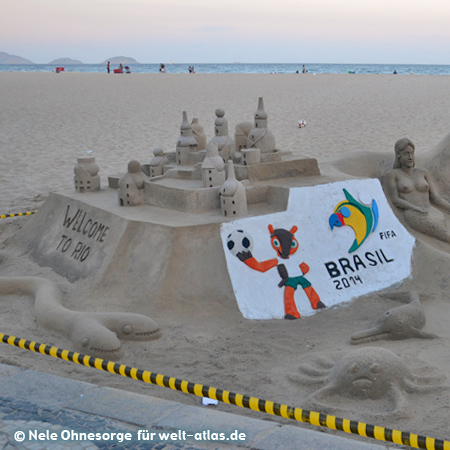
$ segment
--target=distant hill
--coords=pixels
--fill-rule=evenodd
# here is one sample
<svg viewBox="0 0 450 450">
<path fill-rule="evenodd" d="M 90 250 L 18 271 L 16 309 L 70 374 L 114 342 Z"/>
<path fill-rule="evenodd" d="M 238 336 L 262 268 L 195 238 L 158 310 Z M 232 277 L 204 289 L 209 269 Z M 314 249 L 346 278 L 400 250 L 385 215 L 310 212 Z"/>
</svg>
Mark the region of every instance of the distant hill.
<svg viewBox="0 0 450 450">
<path fill-rule="evenodd" d="M 123 56 L 117 56 L 115 57 L 109 58 L 106 60 L 101 63 L 103 64 L 105 64 L 109 61 L 112 65 L 123 63 L 121 64 L 141 64 L 134 59 L 134 58 Z"/>
<path fill-rule="evenodd" d="M 0 64 L 34 64 L 33 62 L 29 60 L 15 55 L 11 55 L 5 52 L 0 52 Z"/>
<path fill-rule="evenodd" d="M 64 58 L 58 58 L 50 62 L 49 64 L 64 65 L 78 65 L 83 64 L 83 62 L 66 57 L 62 57 Z"/>
</svg>

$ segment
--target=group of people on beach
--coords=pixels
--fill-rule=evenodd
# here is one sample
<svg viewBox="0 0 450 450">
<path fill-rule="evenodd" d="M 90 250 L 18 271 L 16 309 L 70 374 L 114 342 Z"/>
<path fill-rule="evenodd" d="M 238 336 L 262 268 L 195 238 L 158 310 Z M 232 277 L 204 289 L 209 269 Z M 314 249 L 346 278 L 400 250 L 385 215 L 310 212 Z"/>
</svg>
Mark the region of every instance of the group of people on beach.
<svg viewBox="0 0 450 450">
<path fill-rule="evenodd" d="M 125 73 L 131 73 L 131 70 L 129 66 L 128 65 L 124 66 L 123 65 L 121 62 L 119 65 L 119 68 L 114 70 L 114 73 L 124 73 L 124 69 L 125 71 Z M 110 62 L 111 61 L 108 61 L 106 67 L 108 75 L 109 74 L 111 69 Z"/>
</svg>

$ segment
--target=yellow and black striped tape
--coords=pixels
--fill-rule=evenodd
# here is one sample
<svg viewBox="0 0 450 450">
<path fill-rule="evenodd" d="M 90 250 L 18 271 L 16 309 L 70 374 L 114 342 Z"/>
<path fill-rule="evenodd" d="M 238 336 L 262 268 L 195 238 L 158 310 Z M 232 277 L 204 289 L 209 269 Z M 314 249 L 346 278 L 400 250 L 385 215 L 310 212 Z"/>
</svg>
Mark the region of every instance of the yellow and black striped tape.
<svg viewBox="0 0 450 450">
<path fill-rule="evenodd" d="M 199 397 L 206 397 L 237 406 L 282 417 L 293 420 L 361 436 L 427 450 L 450 450 L 450 441 L 438 439 L 367 424 L 357 421 L 337 417 L 321 413 L 260 399 L 246 395 L 239 394 L 143 370 L 75 352 L 44 344 L 39 343 L 0 333 L 0 342 L 24 349 L 105 371 L 148 383 L 195 395 Z"/>
<path fill-rule="evenodd" d="M 36 211 L 31 211 L 27 212 L 19 213 L 10 214 L 0 215 L 0 218 L 7 218 L 23 216 L 27 216 L 32 215 L 37 213 L 37 209 Z"/>
</svg>

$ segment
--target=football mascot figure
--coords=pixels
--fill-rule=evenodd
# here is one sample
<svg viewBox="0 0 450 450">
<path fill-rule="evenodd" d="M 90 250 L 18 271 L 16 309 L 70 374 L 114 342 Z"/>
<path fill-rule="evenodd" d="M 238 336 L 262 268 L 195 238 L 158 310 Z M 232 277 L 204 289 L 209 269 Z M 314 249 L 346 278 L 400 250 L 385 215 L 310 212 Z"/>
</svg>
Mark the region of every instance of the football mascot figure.
<svg viewBox="0 0 450 450">
<path fill-rule="evenodd" d="M 297 251 L 299 246 L 298 242 L 294 235 L 298 228 L 297 226 L 293 226 L 290 230 L 280 228 L 275 230 L 272 225 L 268 225 L 272 246 L 278 257 L 272 259 L 260 262 L 252 255 L 253 244 L 251 238 L 241 230 L 237 230 L 230 234 L 227 239 L 227 245 L 231 253 L 253 270 L 264 272 L 276 267 L 281 278 L 278 286 L 284 289 L 284 298 L 285 314 L 284 318 L 291 320 L 301 318 L 295 303 L 294 294 L 298 286 L 301 286 L 308 298 L 314 310 L 321 309 L 326 307 L 311 284 L 304 276 L 309 270 L 309 266 L 303 262 L 298 265 L 291 258 Z M 282 260 L 281 264 L 278 258 Z"/>
</svg>

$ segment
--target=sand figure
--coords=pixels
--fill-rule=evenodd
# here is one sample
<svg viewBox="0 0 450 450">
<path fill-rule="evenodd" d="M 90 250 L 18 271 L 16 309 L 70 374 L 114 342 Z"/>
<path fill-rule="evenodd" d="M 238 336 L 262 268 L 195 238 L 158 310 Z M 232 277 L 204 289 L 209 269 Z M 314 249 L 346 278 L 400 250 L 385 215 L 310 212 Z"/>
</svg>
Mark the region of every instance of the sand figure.
<svg viewBox="0 0 450 450">
<path fill-rule="evenodd" d="M 191 126 L 194 138 L 196 139 L 197 143 L 198 150 L 203 150 L 206 148 L 207 138 L 203 127 L 199 122 L 198 118 L 193 118 L 192 123 L 191 121 Z"/>
<path fill-rule="evenodd" d="M 448 200 L 450 200 L 450 132 L 436 145 L 428 155 L 428 160 L 425 164 L 427 168 L 432 174 L 438 185 L 442 196 Z"/>
<path fill-rule="evenodd" d="M 270 153 L 275 151 L 275 138 L 272 132 L 268 128 L 268 116 L 264 108 L 264 104 L 263 99 L 264 98 L 260 97 L 258 103 L 258 108 L 255 113 L 254 120 L 254 127 L 248 135 L 247 140 L 247 148 L 260 148 L 261 153 Z"/>
<path fill-rule="evenodd" d="M 137 314 L 117 312 L 81 312 L 68 309 L 63 304 L 62 293 L 54 283 L 41 277 L 10 277 L 6 278 L 0 277 L 0 295 L 34 295 L 34 314 L 38 323 L 42 326 L 60 332 L 69 337 L 76 351 L 92 356 L 110 359 L 119 359 L 122 355 L 121 339 L 125 340 L 146 341 L 157 339 L 161 336 L 161 331 L 157 323 L 151 318 Z"/>
<path fill-rule="evenodd" d="M 128 172 L 121 177 L 119 181 L 119 189 L 118 194 L 119 204 L 122 206 L 132 206 L 139 205 L 144 203 L 144 185 L 147 178 L 143 172 L 142 173 L 140 162 L 133 160 L 128 163 Z"/>
<path fill-rule="evenodd" d="M 417 338 L 432 339 L 439 336 L 421 331 L 425 324 L 425 313 L 417 293 L 412 291 L 409 295 L 409 303 L 385 311 L 372 327 L 366 330 L 355 333 L 351 337 L 351 344 L 360 344 L 383 339 L 394 340 L 402 340 L 412 338 Z"/>
<path fill-rule="evenodd" d="M 244 185 L 236 179 L 233 161 L 229 159 L 228 164 L 228 169 L 227 178 L 220 188 L 220 201 L 222 214 L 227 217 L 244 217 L 248 214 L 246 190 Z"/>
<path fill-rule="evenodd" d="M 247 140 L 250 133 L 254 126 L 253 122 L 248 121 L 244 121 L 237 124 L 235 128 L 234 140 L 235 142 L 235 152 L 239 152 L 243 149 L 247 148 Z"/>
<path fill-rule="evenodd" d="M 91 156 L 86 156 L 77 159 L 77 163 L 74 168 L 74 180 L 75 190 L 80 193 L 91 192 L 100 190 L 100 177 L 98 174 L 99 170 L 99 166 L 95 161 L 95 157 Z"/>
<path fill-rule="evenodd" d="M 407 416 L 413 409 L 408 398 L 408 394 L 442 391 L 445 376 L 429 366 L 422 363 L 416 367 L 409 366 L 398 356 L 389 350 L 376 347 L 366 347 L 348 353 L 336 361 L 319 359 L 317 366 L 304 365 L 300 366 L 301 375 L 297 374 L 289 376 L 291 381 L 302 384 L 306 383 L 322 385 L 320 389 L 310 395 L 306 401 L 306 407 L 334 414 L 347 414 L 355 408 L 363 409 L 365 413 L 374 414 L 380 416 L 390 416 L 394 414 L 401 416 Z"/>
<path fill-rule="evenodd" d="M 178 139 L 176 147 L 176 163 L 180 165 L 185 165 L 190 164 L 190 157 L 191 153 L 198 153 L 198 146 L 197 141 L 194 136 L 191 124 L 188 122 L 187 113 L 185 110 L 182 114 L 183 119 L 180 128 L 180 136 Z"/>
<path fill-rule="evenodd" d="M 225 162 L 234 157 L 234 143 L 232 138 L 228 134 L 228 122 L 225 117 L 225 111 L 220 108 L 215 111 L 216 116 L 214 129 L 215 131 L 215 136 L 209 141 L 217 145 L 219 154 Z"/>
<path fill-rule="evenodd" d="M 154 156 L 149 164 L 149 173 L 150 177 L 153 177 L 163 175 L 164 171 L 164 166 L 170 163 L 168 159 L 164 154 L 164 150 L 160 147 L 155 147 L 153 151 Z"/>
<path fill-rule="evenodd" d="M 439 193 L 432 176 L 426 169 L 415 169 L 414 145 L 409 139 L 403 138 L 395 143 L 395 159 L 394 168 L 385 174 L 385 187 L 393 205 L 402 210 L 404 219 L 407 225 L 416 230 L 437 239 L 450 243 L 450 232 L 447 226 L 445 216 L 441 209 L 450 214 L 450 204 Z"/>
<path fill-rule="evenodd" d="M 202 163 L 202 177 L 203 187 L 211 187 L 222 186 L 226 179 L 225 164 L 222 158 L 219 154 L 217 145 L 212 141 L 207 144 L 206 150 L 206 155 Z"/>
</svg>

